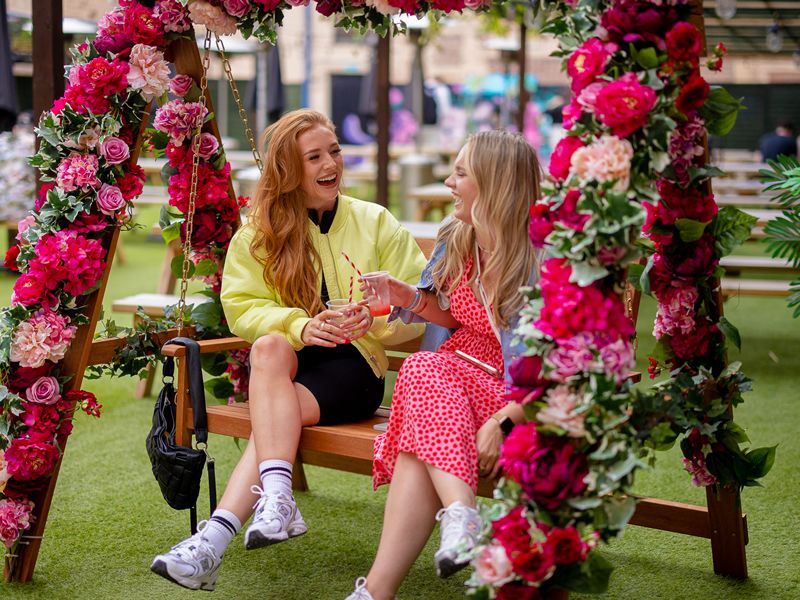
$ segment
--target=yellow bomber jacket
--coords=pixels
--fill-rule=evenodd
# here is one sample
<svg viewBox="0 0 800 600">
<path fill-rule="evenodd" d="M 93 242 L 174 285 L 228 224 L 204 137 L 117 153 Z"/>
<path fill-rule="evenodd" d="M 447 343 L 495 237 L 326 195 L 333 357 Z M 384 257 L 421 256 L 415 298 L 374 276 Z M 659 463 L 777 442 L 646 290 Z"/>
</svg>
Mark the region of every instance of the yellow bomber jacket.
<svg viewBox="0 0 800 600">
<path fill-rule="evenodd" d="M 335 216 L 328 233 L 323 235 L 318 226 L 309 220 L 309 228 L 312 241 L 320 257 L 329 298 L 348 298 L 351 275 L 356 275 L 342 253 L 346 253 L 363 273 L 382 270 L 387 271 L 397 278 L 413 285 L 418 281 L 426 261 L 412 235 L 384 208 L 379 205 L 340 195 Z M 296 351 L 304 346 L 300 336 L 310 316 L 304 309 L 285 306 L 275 289 L 267 285 L 263 277 L 262 264 L 253 258 L 249 248 L 256 230 L 249 224 L 242 227 L 233 238 L 227 253 L 222 280 L 221 301 L 231 332 L 251 342 L 267 334 L 282 334 Z M 383 345 L 400 343 L 421 335 L 425 326 L 421 324 L 406 325 L 398 319 L 388 323 L 388 316 L 375 318 L 370 330 L 353 344 L 370 364 L 377 377 L 383 377 L 389 365 Z M 354 302 L 362 298 L 356 281 L 353 286 Z M 317 291 L 321 292 L 321 275 L 317 283 Z"/>
</svg>

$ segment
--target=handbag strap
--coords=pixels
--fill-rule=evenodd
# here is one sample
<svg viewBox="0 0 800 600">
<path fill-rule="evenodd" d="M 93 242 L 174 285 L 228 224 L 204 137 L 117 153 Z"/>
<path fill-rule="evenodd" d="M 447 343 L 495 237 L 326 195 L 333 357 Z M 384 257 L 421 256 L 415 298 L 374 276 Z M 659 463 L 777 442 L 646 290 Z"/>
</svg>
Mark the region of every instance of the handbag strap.
<svg viewBox="0 0 800 600">
<path fill-rule="evenodd" d="M 206 455 L 206 463 L 208 475 L 210 514 L 216 509 L 217 503 L 216 491 L 215 462 L 213 458 L 207 451 L 208 431 L 205 396 L 200 359 L 200 351 L 199 344 L 194 340 L 184 337 L 176 337 L 169 340 L 166 344 L 180 345 L 186 348 L 185 358 L 187 366 L 189 392 L 192 404 L 194 434 L 197 444 L 203 444 L 202 448 Z M 163 374 L 165 378 L 172 378 L 174 374 L 174 361 L 173 357 L 167 357 L 163 367 Z M 196 505 L 190 508 L 190 530 L 193 535 L 197 530 Z"/>
<path fill-rule="evenodd" d="M 168 345 L 178 345 L 186 348 L 186 357 L 189 391 L 191 400 L 194 424 L 194 433 L 197 443 L 207 444 L 208 432 L 205 397 L 200 359 L 200 349 L 197 341 L 184 337 L 175 337 L 168 341 Z M 164 377 L 172 377 L 174 373 L 174 361 L 172 357 L 168 357 L 163 368 Z"/>
</svg>

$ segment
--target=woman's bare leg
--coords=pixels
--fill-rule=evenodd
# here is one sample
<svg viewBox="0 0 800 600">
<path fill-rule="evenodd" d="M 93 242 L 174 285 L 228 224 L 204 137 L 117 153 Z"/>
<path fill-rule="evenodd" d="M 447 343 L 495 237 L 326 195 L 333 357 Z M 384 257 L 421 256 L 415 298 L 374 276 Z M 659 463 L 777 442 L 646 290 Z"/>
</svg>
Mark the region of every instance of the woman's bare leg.
<svg viewBox="0 0 800 600">
<path fill-rule="evenodd" d="M 410 569 L 424 547 L 434 527 L 436 511 L 442 506 L 431 481 L 427 466 L 413 454 L 400 452 L 397 459 L 386 503 L 383 527 L 376 557 L 367 577 L 367 588 L 376 600 L 392 599 Z"/>
</svg>

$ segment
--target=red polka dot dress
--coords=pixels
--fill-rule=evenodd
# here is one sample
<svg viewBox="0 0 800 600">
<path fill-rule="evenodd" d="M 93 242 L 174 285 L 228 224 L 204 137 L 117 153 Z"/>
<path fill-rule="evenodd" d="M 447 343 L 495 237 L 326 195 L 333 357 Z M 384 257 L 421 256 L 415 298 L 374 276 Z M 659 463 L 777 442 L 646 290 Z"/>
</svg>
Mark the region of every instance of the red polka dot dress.
<svg viewBox="0 0 800 600">
<path fill-rule="evenodd" d="M 413 453 L 424 462 L 460 478 L 476 490 L 478 473 L 476 434 L 481 425 L 507 403 L 503 398 L 504 382 L 456 356 L 453 351 L 458 349 L 504 372 L 501 347 L 492 329 L 485 309 L 478 301 L 468 282 L 471 260 L 460 283 L 451 296 L 451 314 L 462 326 L 435 352 L 418 352 L 408 357 L 403 363 L 394 388 L 389 424 L 386 432 L 376 438 L 374 447 L 373 484 L 375 488 L 391 481 L 398 452 Z"/>
</svg>

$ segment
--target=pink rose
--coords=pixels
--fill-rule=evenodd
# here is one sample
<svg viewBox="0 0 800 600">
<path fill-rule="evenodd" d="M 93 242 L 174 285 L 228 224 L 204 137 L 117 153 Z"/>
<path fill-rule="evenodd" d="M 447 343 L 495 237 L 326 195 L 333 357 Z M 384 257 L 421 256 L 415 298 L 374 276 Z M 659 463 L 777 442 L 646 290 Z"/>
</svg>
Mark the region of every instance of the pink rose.
<svg viewBox="0 0 800 600">
<path fill-rule="evenodd" d="M 109 137 L 100 144 L 100 153 L 105 159 L 108 164 L 119 164 L 127 160 L 130 156 L 130 150 L 128 144 L 120 138 L 116 137 Z"/>
<path fill-rule="evenodd" d="M 171 93 L 176 96 L 182 98 L 188 94 L 194 82 L 193 78 L 191 76 L 184 74 L 179 74 L 172 78 L 169 85 Z"/>
<path fill-rule="evenodd" d="M 18 501 L 10 498 L 0 500 L 0 540 L 6 547 L 10 549 L 21 535 L 21 533 L 29 528 L 31 524 L 31 512 L 33 507 L 33 503 L 27 500 Z M 5 487 L 5 483 L 3 483 L 0 491 Z"/>
<path fill-rule="evenodd" d="M 514 577 L 513 567 L 503 546 L 497 543 L 492 543 L 483 547 L 474 564 L 476 573 L 481 583 L 496 586 L 502 585 L 512 580 Z"/>
<path fill-rule="evenodd" d="M 219 143 L 216 137 L 210 133 L 202 133 L 200 139 L 199 156 L 205 160 L 209 160 L 211 156 L 215 154 L 219 147 Z"/>
<path fill-rule="evenodd" d="M 103 184 L 97 194 L 96 201 L 97 206 L 102 213 L 113 217 L 118 211 L 126 206 L 126 201 L 120 189 L 116 186 L 107 184 Z"/>
<path fill-rule="evenodd" d="M 59 384 L 57 379 L 53 376 L 41 377 L 30 387 L 26 390 L 25 395 L 29 402 L 48 405 L 55 404 L 61 398 Z"/>
<path fill-rule="evenodd" d="M 226 11 L 231 15 L 235 17 L 241 17 L 248 13 L 251 7 L 251 3 L 250 0 L 224 0 L 223 4 Z"/>
<path fill-rule="evenodd" d="M 643 85 L 639 82 L 636 74 L 628 72 L 617 80 L 608 84 L 598 93 L 595 108 L 595 113 L 601 122 L 612 130 L 614 136 L 625 137 L 643 126 L 647 121 L 648 116 L 656 101 L 656 93 L 651 87 Z"/>
</svg>

